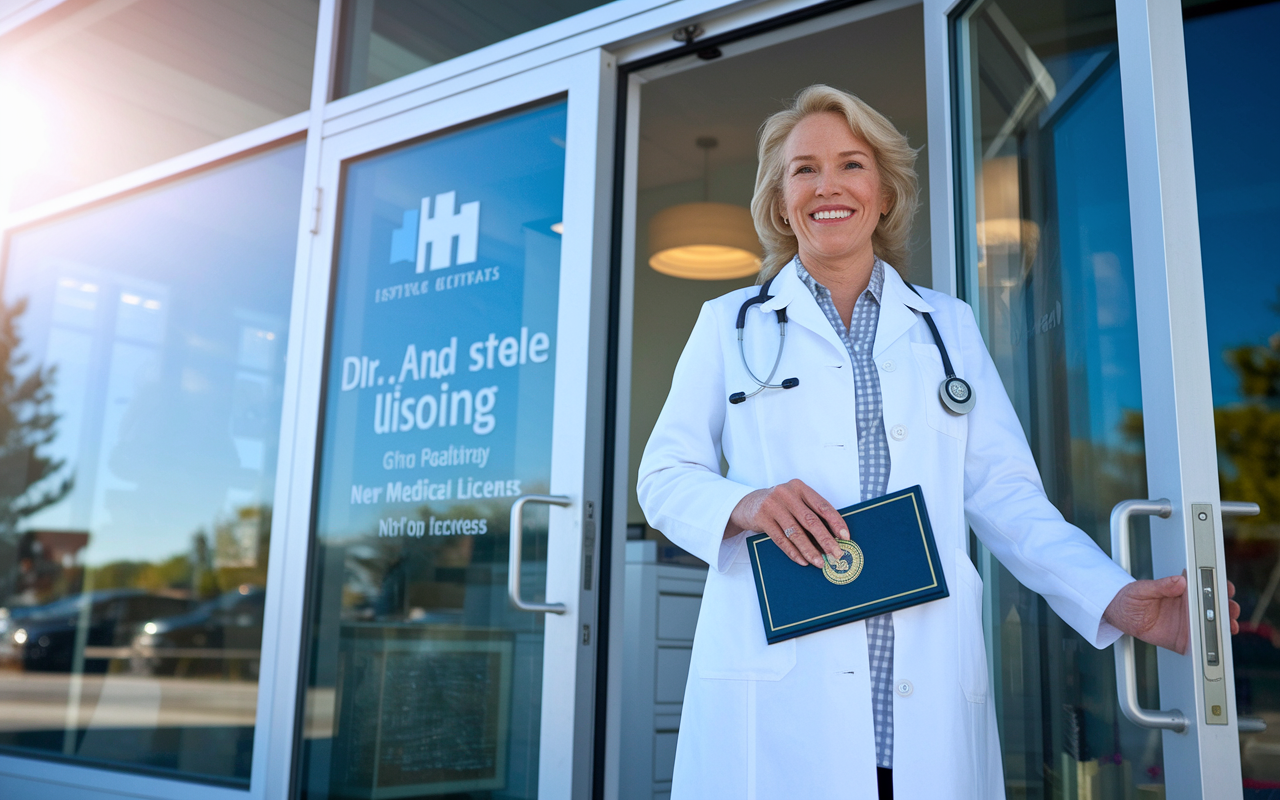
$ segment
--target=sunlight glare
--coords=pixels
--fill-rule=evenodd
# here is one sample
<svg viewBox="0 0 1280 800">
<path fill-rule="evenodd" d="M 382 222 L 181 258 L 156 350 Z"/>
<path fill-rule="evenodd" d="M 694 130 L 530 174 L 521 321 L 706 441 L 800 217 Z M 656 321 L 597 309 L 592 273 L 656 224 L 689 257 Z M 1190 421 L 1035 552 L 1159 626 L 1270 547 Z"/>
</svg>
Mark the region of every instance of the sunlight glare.
<svg viewBox="0 0 1280 800">
<path fill-rule="evenodd" d="M 45 154 L 48 139 L 44 109 L 33 95 L 10 83 L 0 83 L 0 107 L 6 110 L 0 125 L 0 176 L 13 177 L 31 169 Z"/>
</svg>

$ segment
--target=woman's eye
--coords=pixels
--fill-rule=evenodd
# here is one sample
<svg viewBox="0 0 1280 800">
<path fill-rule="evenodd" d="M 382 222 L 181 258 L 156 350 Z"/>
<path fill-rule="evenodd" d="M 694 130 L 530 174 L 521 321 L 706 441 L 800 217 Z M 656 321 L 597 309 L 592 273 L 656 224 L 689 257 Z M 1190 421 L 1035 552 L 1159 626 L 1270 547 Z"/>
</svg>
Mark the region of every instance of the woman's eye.
<svg viewBox="0 0 1280 800">
<path fill-rule="evenodd" d="M 804 173 L 809 172 L 809 173 L 814 172 L 813 168 L 809 166 L 802 166 L 796 170 L 796 174 L 800 174 Z"/>
<path fill-rule="evenodd" d="M 846 169 L 861 169 L 862 167 L 861 163 L 854 161 L 852 162 L 848 162 L 845 166 Z"/>
</svg>

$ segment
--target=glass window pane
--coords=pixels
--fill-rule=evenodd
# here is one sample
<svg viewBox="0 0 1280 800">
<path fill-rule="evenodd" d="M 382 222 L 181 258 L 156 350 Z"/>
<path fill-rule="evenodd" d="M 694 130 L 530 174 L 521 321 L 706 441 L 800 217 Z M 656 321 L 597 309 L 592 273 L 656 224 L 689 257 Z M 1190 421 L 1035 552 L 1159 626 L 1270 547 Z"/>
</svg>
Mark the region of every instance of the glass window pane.
<svg viewBox="0 0 1280 800">
<path fill-rule="evenodd" d="M 1239 635 L 1232 637 L 1237 713 L 1267 720 L 1266 732 L 1240 734 L 1244 797 L 1253 800 L 1275 795 L 1280 786 L 1280 581 L 1280 375 L 1280 275 L 1274 249 L 1274 233 L 1280 226 L 1280 150 L 1252 144 L 1272 141 L 1280 123 L 1280 104 L 1263 99 L 1280 96 L 1280 51 L 1274 45 L 1274 32 L 1280 29 L 1280 2 L 1241 8 L 1232 4 L 1184 3 L 1185 39 L 1211 373 L 1222 500 L 1259 503 L 1258 517 L 1223 517 L 1226 566 L 1242 609 Z M 1239 166 L 1222 156 L 1243 149 L 1248 154 Z"/>
<path fill-rule="evenodd" d="M 0 612 L 0 750 L 58 756 L 248 786 L 254 734 L 259 654 L 304 146 L 294 143 L 48 224 L 12 233 L 5 269 L 0 332 Z"/>
<path fill-rule="evenodd" d="M 343 97 L 582 12 L 605 4 L 608 0 L 508 0 L 478 3 L 465 0 L 343 0 L 338 65 L 335 75 L 334 98 Z"/>
<path fill-rule="evenodd" d="M 1110 551 L 1109 512 L 1122 499 L 1146 497 L 1138 351 L 1125 151 L 1114 3 L 1069 0 L 984 0 L 973 5 L 956 20 L 961 131 L 962 284 L 1035 454 L 1048 495 L 1065 517 Z M 1014 798 L 1164 796 L 1160 734 L 1133 726 L 1117 710 L 1113 653 L 1094 649 L 980 547 L 977 556 L 983 575 L 1007 793 Z M 1154 652 L 1139 644 L 1140 698 L 1146 707 L 1157 708 Z M 1151 568 L 1148 536 L 1134 535 L 1137 574 Z"/>
<path fill-rule="evenodd" d="M 0 206 L 6 183 L 10 184 L 11 208 L 22 208 L 192 150 L 306 110 L 309 106 L 318 13 L 318 0 L 138 0 L 131 2 L 100 1 L 91 3 L 68 3 L 0 39 L 0 102 L 5 123 L 0 133 Z"/>
<path fill-rule="evenodd" d="M 312 585 L 313 611 L 305 652 L 310 653 L 300 781 L 307 798 L 383 797 L 532 798 L 537 796 L 544 615 L 514 610 L 507 598 L 510 508 L 516 496 L 549 489 L 565 157 L 566 103 L 560 102 L 352 163 L 346 167 L 323 425 Z M 547 507 L 534 505 L 526 513 L 521 570 L 524 598 L 541 602 L 546 591 Z"/>
</svg>

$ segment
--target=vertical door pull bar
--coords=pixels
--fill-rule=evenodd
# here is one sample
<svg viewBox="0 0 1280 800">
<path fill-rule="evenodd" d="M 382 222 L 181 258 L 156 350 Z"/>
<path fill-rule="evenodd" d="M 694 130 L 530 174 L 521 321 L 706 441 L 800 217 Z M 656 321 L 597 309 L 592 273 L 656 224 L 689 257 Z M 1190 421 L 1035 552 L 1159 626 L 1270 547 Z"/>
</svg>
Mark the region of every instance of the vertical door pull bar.
<svg viewBox="0 0 1280 800">
<path fill-rule="evenodd" d="M 1179 710 L 1149 710 L 1141 707 L 1137 700 L 1136 670 L 1133 637 L 1124 634 L 1116 644 L 1115 651 L 1118 699 L 1121 710 L 1130 721 L 1141 727 L 1172 730 L 1181 733 L 1188 728 L 1187 717 Z M 1154 500 L 1125 500 L 1114 507 L 1110 519 L 1112 554 L 1114 560 L 1127 572 L 1131 572 L 1131 559 L 1129 539 L 1129 525 L 1131 516 L 1136 514 L 1158 516 L 1165 519 L 1172 515 L 1172 504 L 1166 499 Z"/>
<path fill-rule="evenodd" d="M 571 504 L 571 499 L 563 496 L 529 494 L 518 497 L 512 505 L 510 518 L 508 592 L 511 604 L 517 609 L 525 611 L 564 614 L 568 610 L 563 603 L 544 603 L 528 602 L 521 599 L 521 578 L 523 515 L 524 506 L 528 503 L 540 503 L 564 507 Z"/>
</svg>

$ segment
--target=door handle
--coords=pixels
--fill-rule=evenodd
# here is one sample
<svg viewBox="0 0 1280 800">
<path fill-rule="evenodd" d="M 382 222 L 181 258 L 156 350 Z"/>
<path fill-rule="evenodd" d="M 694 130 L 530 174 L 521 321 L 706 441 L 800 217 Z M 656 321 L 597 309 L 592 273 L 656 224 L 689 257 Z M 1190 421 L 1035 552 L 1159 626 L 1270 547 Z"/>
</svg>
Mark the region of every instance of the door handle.
<svg viewBox="0 0 1280 800">
<path fill-rule="evenodd" d="M 518 497 L 512 505 L 510 518 L 508 592 L 511 604 L 517 609 L 525 611 L 564 614 L 568 610 L 563 603 L 538 603 L 524 601 L 521 597 L 521 575 L 523 514 L 524 506 L 529 503 L 539 503 L 564 507 L 571 505 L 571 499 L 564 496 L 530 494 Z"/>
<path fill-rule="evenodd" d="M 1136 670 L 1133 637 L 1125 634 L 1116 642 L 1115 653 L 1118 699 L 1123 714 L 1133 723 L 1142 727 L 1183 732 L 1188 728 L 1187 717 L 1179 710 L 1151 710 L 1142 708 L 1137 700 Z M 1133 515 L 1152 515 L 1167 519 L 1172 513 L 1172 505 L 1168 499 L 1154 500 L 1128 500 L 1118 503 L 1113 509 L 1110 519 L 1112 557 L 1122 569 L 1131 574 L 1131 557 L 1129 541 L 1129 522 Z"/>
<path fill-rule="evenodd" d="M 1250 502 L 1226 501 L 1222 501 L 1220 504 L 1222 516 L 1254 516 L 1260 514 L 1260 508 L 1259 504 Z"/>
<path fill-rule="evenodd" d="M 1220 506 L 1222 516 L 1254 516 L 1260 514 L 1260 507 L 1258 503 L 1233 501 L 1221 501 Z M 1256 717 L 1238 717 L 1238 733 L 1258 733 L 1265 732 L 1267 728 L 1267 723 L 1264 719 Z"/>
</svg>

